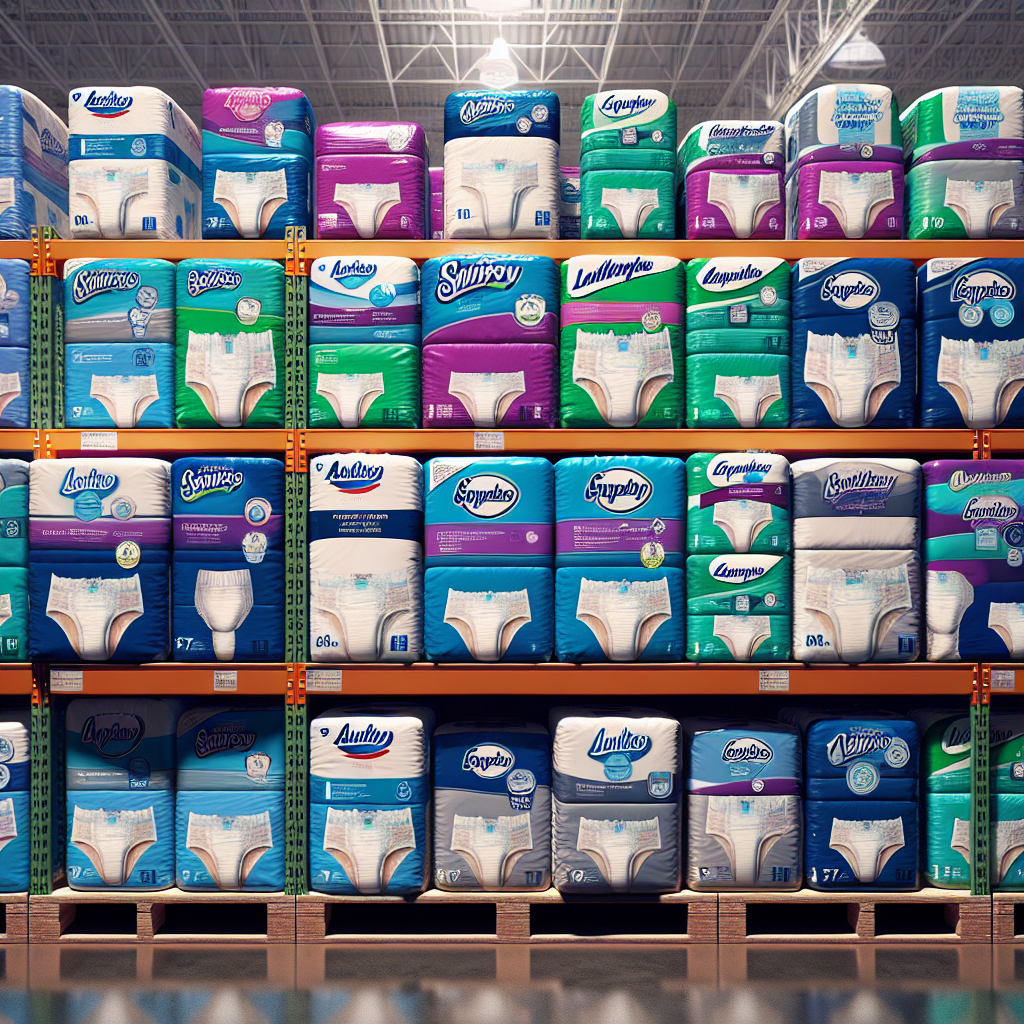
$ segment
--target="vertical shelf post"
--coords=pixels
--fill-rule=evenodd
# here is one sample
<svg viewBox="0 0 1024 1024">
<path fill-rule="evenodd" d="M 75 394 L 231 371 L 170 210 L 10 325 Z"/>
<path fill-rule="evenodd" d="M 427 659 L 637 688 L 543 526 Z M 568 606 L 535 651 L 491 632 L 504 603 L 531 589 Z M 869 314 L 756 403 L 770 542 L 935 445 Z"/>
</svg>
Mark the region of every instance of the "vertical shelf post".
<svg viewBox="0 0 1024 1024">
<path fill-rule="evenodd" d="M 305 666 L 301 664 L 288 664 L 288 689 L 286 710 L 286 894 L 291 895 L 304 895 L 308 890 L 308 856 L 307 852 L 308 830 L 307 814 L 308 800 L 308 762 L 307 717 L 305 701 Z"/>
<path fill-rule="evenodd" d="M 991 670 L 988 665 L 976 666 L 971 706 L 971 860 L 972 894 L 985 896 L 991 895 L 990 832 L 990 718 Z"/>
<path fill-rule="evenodd" d="M 54 416 L 59 405 L 62 409 L 63 359 L 58 360 L 55 348 L 55 321 L 58 317 L 57 309 L 60 305 L 56 261 L 52 254 L 50 243 L 57 236 L 51 227 L 34 227 L 32 231 L 33 252 L 30 273 L 30 423 L 35 430 L 55 427 Z M 57 385 L 58 362 L 61 386 Z M 63 353 L 63 339 L 61 331 L 61 357 Z"/>
<path fill-rule="evenodd" d="M 30 847 L 30 894 L 49 894 L 53 883 L 54 873 L 53 845 L 57 838 L 53 834 L 54 806 L 52 724 L 52 713 L 46 681 L 47 670 L 45 665 L 38 663 L 32 667 L 32 688 L 30 718 L 30 797 L 31 804 Z"/>
<path fill-rule="evenodd" d="M 285 427 L 291 431 L 306 426 L 307 403 L 308 348 L 307 344 L 308 292 L 307 263 L 305 253 L 305 228 L 295 226 L 286 228 L 285 301 L 286 392 L 285 399 Z"/>
</svg>

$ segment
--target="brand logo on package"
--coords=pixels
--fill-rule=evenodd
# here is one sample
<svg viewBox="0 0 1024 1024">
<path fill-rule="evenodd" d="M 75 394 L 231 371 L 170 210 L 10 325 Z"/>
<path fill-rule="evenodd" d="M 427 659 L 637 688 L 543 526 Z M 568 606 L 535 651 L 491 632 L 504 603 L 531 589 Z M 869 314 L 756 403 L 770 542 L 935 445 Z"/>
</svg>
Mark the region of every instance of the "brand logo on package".
<svg viewBox="0 0 1024 1024">
<path fill-rule="evenodd" d="M 639 760 L 651 750 L 652 742 L 650 735 L 634 733 L 626 726 L 618 733 L 609 735 L 602 726 L 598 731 L 588 751 L 588 756 L 596 760 L 607 762 L 610 757 L 624 756 L 629 762 Z"/>
<path fill-rule="evenodd" d="M 481 474 L 474 476 L 460 479 L 453 495 L 453 503 L 475 517 L 483 519 L 495 519 L 509 512 L 519 502 L 520 490 L 516 484 L 499 475 Z"/>
<path fill-rule="evenodd" d="M 969 498 L 965 505 L 962 515 L 963 520 L 969 522 L 975 520 L 994 520 L 1008 522 L 1015 520 L 1019 516 L 1020 509 L 1014 501 L 1002 495 L 976 495 Z"/>
<path fill-rule="evenodd" d="M 99 295 L 117 291 L 129 291 L 139 287 L 141 280 L 140 275 L 133 271 L 103 270 L 91 270 L 87 268 L 76 273 L 72 287 L 72 298 L 75 303 L 79 304 Z"/>
<path fill-rule="evenodd" d="M 823 500 L 837 510 L 856 511 L 883 510 L 898 480 L 896 475 L 884 474 L 865 469 L 859 469 L 849 473 L 831 472 L 826 479 L 822 491 Z"/>
<path fill-rule="evenodd" d="M 344 463 L 336 461 L 330 467 L 324 476 L 325 482 L 348 494 L 363 494 L 376 489 L 382 482 L 384 474 L 384 466 L 357 461 L 353 463 Z M 322 463 L 316 466 L 317 471 L 322 470 Z"/>
<path fill-rule="evenodd" d="M 505 291 L 513 287 L 519 280 L 523 271 L 523 264 L 495 261 L 484 258 L 479 260 L 464 262 L 457 259 L 448 260 L 439 267 L 435 295 L 439 302 L 447 304 L 466 294 L 485 288 L 501 291 Z"/>
<path fill-rule="evenodd" d="M 337 260 L 330 272 L 331 278 L 337 281 L 344 287 L 348 289 L 354 289 L 363 285 L 377 273 L 377 265 L 373 263 L 367 263 L 357 258 L 349 261 Z"/>
<path fill-rule="evenodd" d="M 970 719 L 963 718 L 955 721 L 949 725 L 942 736 L 941 745 L 942 751 L 948 754 L 959 754 L 969 752 L 971 739 Z"/>
<path fill-rule="evenodd" d="M 235 290 L 242 282 L 242 275 L 234 270 L 216 267 L 203 270 L 193 269 L 189 271 L 187 279 L 187 291 L 190 296 L 195 297 L 214 289 L 222 289 Z"/>
<path fill-rule="evenodd" d="M 1005 118 L 1000 106 L 999 90 L 994 89 L 978 89 L 960 88 L 953 116 L 953 123 L 957 125 L 962 132 L 994 131 Z"/>
<path fill-rule="evenodd" d="M 48 128 L 43 128 L 39 135 L 40 143 L 40 148 L 43 153 L 54 155 L 63 160 L 67 160 L 68 150 L 58 137 L 53 134 Z"/>
<path fill-rule="evenodd" d="M 187 469 L 182 474 L 179 489 L 180 498 L 187 503 L 215 493 L 230 493 L 241 487 L 245 480 L 243 471 L 215 466 L 202 466 L 195 470 Z"/>
<path fill-rule="evenodd" d="M 617 467 L 593 474 L 586 485 L 583 496 L 585 501 L 594 503 L 601 509 L 614 514 L 629 514 L 642 507 L 649 499 L 653 492 L 653 485 L 647 477 L 637 471 L 627 468 Z"/>
<path fill-rule="evenodd" d="M 1016 294 L 1015 283 L 1001 273 L 991 270 L 977 270 L 966 273 L 955 279 L 951 287 L 950 298 L 952 302 L 958 302 L 968 305 L 978 305 L 987 300 L 995 300 L 1012 301 Z"/>
<path fill-rule="evenodd" d="M 714 483 L 730 484 L 734 477 L 739 477 L 739 482 L 750 483 L 760 483 L 774 468 L 770 462 L 761 462 L 755 457 L 750 457 L 731 455 L 726 454 L 715 457 L 709 465 L 708 470 L 709 480 Z"/>
<path fill-rule="evenodd" d="M 844 309 L 858 309 L 870 304 L 877 299 L 881 292 L 880 284 L 870 275 L 857 271 L 844 271 L 826 277 L 822 283 L 820 296 L 823 301 L 830 301 Z"/>
<path fill-rule="evenodd" d="M 133 97 L 126 95 L 119 95 L 114 89 L 104 93 L 92 90 L 83 105 L 93 115 L 105 118 L 112 118 L 121 116 L 128 112 L 133 103 Z"/>
<path fill-rule="evenodd" d="M 95 468 L 91 468 L 84 474 L 77 473 L 75 469 L 71 467 L 66 474 L 58 491 L 62 496 L 71 497 L 87 492 L 93 492 L 98 494 L 105 495 L 115 490 L 118 484 L 118 477 L 114 474 L 101 472 Z"/>
<path fill-rule="evenodd" d="M 608 93 L 601 103 L 599 109 L 602 114 L 611 119 L 615 119 L 642 114 L 651 108 L 657 101 L 657 97 L 641 93 L 623 94 Z"/>
<path fill-rule="evenodd" d="M 334 743 L 344 756 L 355 759 L 367 760 L 380 757 L 387 753 L 394 739 L 394 734 L 392 730 L 379 728 L 370 722 L 361 728 L 353 728 L 346 722 L 342 727 Z"/>
<path fill-rule="evenodd" d="M 254 88 L 232 88 L 226 98 L 224 105 L 238 120 L 247 122 L 256 120 L 271 105 L 272 97 L 268 91 Z"/>
<path fill-rule="evenodd" d="M 957 492 L 972 486 L 983 484 L 1010 482 L 1013 475 L 1008 471 L 996 472 L 972 472 L 964 470 L 955 470 L 950 476 L 948 483 L 950 490 Z"/>
<path fill-rule="evenodd" d="M 722 754 L 722 760 L 727 763 L 735 763 L 745 761 L 751 761 L 766 764 L 772 760 L 774 754 L 773 749 L 769 744 L 757 738 L 752 737 L 732 738 L 725 744 Z"/>
<path fill-rule="evenodd" d="M 759 578 L 766 574 L 780 560 L 780 556 L 772 556 L 761 558 L 746 556 L 744 561 L 740 562 L 730 560 L 736 556 L 718 556 L 712 560 L 709 567 L 710 575 L 714 578 L 735 585 L 742 585 Z"/>
<path fill-rule="evenodd" d="M 515 101 L 510 97 L 487 96 L 480 98 L 467 100 L 460 109 L 459 118 L 462 123 L 468 125 L 484 118 L 496 115 L 511 115 L 515 109 Z"/>
<path fill-rule="evenodd" d="M 774 135 L 778 129 L 774 124 L 763 124 L 759 125 L 751 122 L 742 122 L 738 124 L 730 123 L 719 123 L 713 124 L 708 132 L 708 139 L 746 138 L 751 137 L 766 137 Z"/>
<path fill-rule="evenodd" d="M 582 295 L 595 290 L 630 281 L 633 277 L 640 276 L 654 272 L 655 264 L 653 259 L 637 256 L 630 259 L 620 260 L 613 258 L 605 259 L 596 268 L 589 270 L 582 267 L 577 268 L 575 278 L 570 284 L 570 293 L 574 295 Z"/>
<path fill-rule="evenodd" d="M 713 263 L 708 263 L 702 272 L 702 276 L 698 277 L 698 283 L 704 288 L 710 290 L 727 290 L 732 286 L 759 281 L 765 275 L 766 270 L 751 263 L 747 263 L 744 267 L 721 268 Z"/>
<path fill-rule="evenodd" d="M 831 119 L 836 128 L 842 130 L 865 130 L 872 127 L 885 117 L 884 98 L 872 96 L 860 90 L 848 90 L 838 89 Z"/>
<path fill-rule="evenodd" d="M 468 749 L 465 754 L 462 765 L 462 770 L 471 771 L 478 776 L 487 779 L 497 779 L 505 775 L 515 765 L 515 756 L 511 751 L 499 744 L 481 744 Z"/>
<path fill-rule="evenodd" d="M 837 766 L 876 751 L 885 751 L 892 743 L 894 738 L 890 733 L 877 729 L 864 728 L 850 733 L 840 733 L 833 737 L 825 746 L 830 764 Z"/>
<path fill-rule="evenodd" d="M 194 751 L 197 757 L 202 758 L 232 750 L 239 751 L 249 751 L 257 740 L 257 733 L 241 725 L 218 724 L 208 728 L 202 728 L 197 732 L 194 744 Z"/>
<path fill-rule="evenodd" d="M 95 746 L 103 756 L 112 758 L 126 755 L 137 747 L 145 735 L 145 723 L 141 717 L 132 714 L 118 713 L 101 713 L 88 717 L 83 724 L 81 732 L 81 743 Z"/>
</svg>

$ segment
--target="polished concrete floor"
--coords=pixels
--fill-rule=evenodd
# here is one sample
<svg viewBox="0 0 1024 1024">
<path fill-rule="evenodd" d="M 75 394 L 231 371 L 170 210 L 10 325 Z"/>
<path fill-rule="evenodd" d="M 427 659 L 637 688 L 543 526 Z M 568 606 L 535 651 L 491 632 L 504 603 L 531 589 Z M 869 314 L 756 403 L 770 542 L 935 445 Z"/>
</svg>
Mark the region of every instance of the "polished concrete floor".
<svg viewBox="0 0 1024 1024">
<path fill-rule="evenodd" d="M 374 1024 L 740 1024 L 1024 1024 L 1024 947 L 883 946 L 546 946 L 321 946 L 241 947 L 177 945 L 130 946 L 81 944 L 60 946 L 0 946 L 0 1024 Z"/>
</svg>

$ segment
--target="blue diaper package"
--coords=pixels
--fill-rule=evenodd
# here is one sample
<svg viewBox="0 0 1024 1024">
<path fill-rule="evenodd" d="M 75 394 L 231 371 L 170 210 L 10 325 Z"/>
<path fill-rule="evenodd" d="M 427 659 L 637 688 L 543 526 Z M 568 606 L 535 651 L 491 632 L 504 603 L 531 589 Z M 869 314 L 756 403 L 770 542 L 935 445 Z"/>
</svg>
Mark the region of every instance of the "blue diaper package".
<svg viewBox="0 0 1024 1024">
<path fill-rule="evenodd" d="M 25 429 L 29 427 L 30 401 L 30 356 L 29 348 L 0 347 L 0 427 Z"/>
<path fill-rule="evenodd" d="M 554 627 L 554 583 L 552 570 L 547 568 L 510 566 L 496 568 L 459 566 L 427 569 L 424 580 L 424 643 L 426 660 L 441 662 L 490 661 L 536 662 L 549 660 L 552 651 Z"/>
<path fill-rule="evenodd" d="M 910 720 L 865 717 L 861 718 L 825 718 L 808 725 L 805 734 L 805 784 L 808 799 L 825 800 L 917 800 L 920 742 L 918 726 Z"/>
<path fill-rule="evenodd" d="M 0 347 L 12 347 L 26 349 L 30 347 L 30 269 L 27 261 L 18 259 L 0 259 Z"/>
<path fill-rule="evenodd" d="M 28 541 L 29 463 L 18 459 L 0 458 L 0 566 L 27 566 L 29 545 Z"/>
<path fill-rule="evenodd" d="M 31 832 L 30 795 L 27 790 L 1 790 L 0 795 L 0 892 L 24 892 L 29 888 L 30 868 L 30 838 Z"/>
<path fill-rule="evenodd" d="M 28 791 L 30 787 L 29 751 L 30 747 L 28 714 L 4 708 L 0 708 L 0 799 L 13 791 Z"/>
<path fill-rule="evenodd" d="M 174 424 L 174 346 L 170 344 L 93 343 L 65 346 L 65 424 L 69 429 L 118 428 L 140 428 L 171 429 Z"/>
<path fill-rule="evenodd" d="M 615 568 L 561 568 L 556 570 L 555 657 L 560 662 L 654 662 L 681 661 L 685 659 L 684 571 L 676 568 Z"/>
<path fill-rule="evenodd" d="M 264 892 L 284 890 L 285 882 L 285 797 L 283 792 L 250 793 L 228 792 L 178 791 L 175 803 L 176 885 L 186 891 L 233 891 Z"/>
<path fill-rule="evenodd" d="M 802 764 L 799 730 L 783 724 L 766 722 L 752 722 L 742 726 L 733 726 L 696 732 L 690 745 L 689 791 L 694 794 L 713 795 L 773 795 L 801 793 Z"/>
<path fill-rule="evenodd" d="M 310 227 L 312 222 L 311 163 L 304 154 L 265 151 L 261 154 L 226 152 L 203 156 L 202 233 L 204 239 L 283 239 L 288 226 Z M 212 133 L 204 133 L 204 140 Z"/>
<path fill-rule="evenodd" d="M 446 97 L 444 123 L 444 142 L 459 138 L 496 137 L 504 136 L 551 139 L 558 145 L 560 138 L 560 103 L 556 93 L 548 90 L 525 90 L 512 92 L 476 90 L 453 92 Z"/>
<path fill-rule="evenodd" d="M 232 707 L 199 707 L 184 712 L 179 719 L 177 730 L 177 789 L 204 791 L 237 790 L 283 790 L 285 771 L 284 714 L 279 708 Z"/>
<path fill-rule="evenodd" d="M 175 264 L 159 259 L 75 259 L 66 261 L 64 268 L 64 335 L 66 344 L 128 342 L 140 345 L 173 344 L 175 337 Z"/>
</svg>

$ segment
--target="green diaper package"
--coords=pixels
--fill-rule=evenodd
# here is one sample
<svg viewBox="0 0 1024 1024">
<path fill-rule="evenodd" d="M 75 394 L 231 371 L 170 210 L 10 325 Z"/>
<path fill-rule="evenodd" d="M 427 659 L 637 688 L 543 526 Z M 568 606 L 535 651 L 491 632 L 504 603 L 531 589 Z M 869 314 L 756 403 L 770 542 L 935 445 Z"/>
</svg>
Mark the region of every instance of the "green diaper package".
<svg viewBox="0 0 1024 1024">
<path fill-rule="evenodd" d="M 636 89 L 615 89 L 585 96 L 581 110 L 581 134 L 580 149 L 582 158 L 594 150 L 610 150 L 618 153 L 644 151 L 669 154 L 674 158 L 677 140 L 676 105 L 666 94 L 656 90 Z"/>
<path fill-rule="evenodd" d="M 790 361 L 788 356 L 754 354 L 698 354 L 686 359 L 686 426 L 692 428 L 726 428 L 787 427 L 790 419 Z"/>
<path fill-rule="evenodd" d="M 420 422 L 420 350 L 418 346 L 399 344 L 362 344 L 312 345 L 309 349 L 309 427 L 355 427 L 416 428 Z"/>
<path fill-rule="evenodd" d="M 582 175 L 581 200 L 581 231 L 583 239 L 671 239 L 675 237 L 675 176 L 672 171 L 615 169 L 590 171 Z"/>
<path fill-rule="evenodd" d="M 28 599 L 28 569 L 20 567 L 0 567 L 0 661 L 28 661 L 29 604 Z"/>
<path fill-rule="evenodd" d="M 941 888 L 965 889 L 971 886 L 971 872 L 968 860 L 970 853 L 970 833 L 971 799 L 969 793 L 929 793 L 924 793 L 921 809 L 922 857 L 926 884 Z"/>
<path fill-rule="evenodd" d="M 687 614 L 754 615 L 787 614 L 791 612 L 792 572 L 791 556 L 785 555 L 728 554 L 724 555 L 690 555 L 686 560 Z"/>
<path fill-rule="evenodd" d="M 773 662 L 790 660 L 792 624 L 792 617 L 787 614 L 766 615 L 686 615 L 687 660 L 703 662 Z"/>
</svg>

